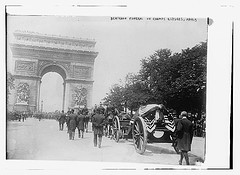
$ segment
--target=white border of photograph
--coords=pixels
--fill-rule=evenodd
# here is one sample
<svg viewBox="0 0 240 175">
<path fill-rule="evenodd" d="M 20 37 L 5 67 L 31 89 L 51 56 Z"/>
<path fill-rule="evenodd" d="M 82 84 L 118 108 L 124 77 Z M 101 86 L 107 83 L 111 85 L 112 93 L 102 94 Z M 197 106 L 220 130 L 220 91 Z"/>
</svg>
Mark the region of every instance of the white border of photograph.
<svg viewBox="0 0 240 175">
<path fill-rule="evenodd" d="M 205 1 L 195 3 L 191 1 L 162 3 L 154 1 L 149 4 L 147 2 L 129 3 L 119 1 L 115 4 L 127 4 L 127 7 L 112 7 L 108 6 L 96 7 L 79 7 L 78 4 L 91 4 L 90 2 L 86 3 L 74 3 L 66 5 L 62 4 L 57 6 L 51 6 L 51 4 L 44 4 L 39 2 L 39 5 L 33 6 L 29 4 L 21 7 L 17 7 L 8 13 L 22 14 L 29 15 L 34 14 L 51 15 L 108 16 L 121 16 L 166 17 L 182 17 L 209 18 L 213 19 L 213 24 L 208 28 L 207 83 L 207 89 L 206 140 L 206 156 L 205 163 L 199 167 L 182 167 L 182 169 L 188 169 L 192 168 L 196 169 L 217 168 L 228 168 L 230 159 L 230 116 L 231 60 L 231 38 L 233 14 L 235 9 L 230 3 L 224 7 L 217 3 L 212 3 Z M 0 120 L 1 126 L 1 132 L 0 139 L 5 141 L 1 143 L 1 158 L 1 170 L 12 173 L 20 171 L 29 174 L 34 172 L 28 170 L 41 170 L 62 174 L 66 174 L 66 171 L 70 169 L 77 171 L 80 167 L 85 174 L 90 168 L 91 172 L 105 168 L 145 170 L 143 168 L 179 168 L 179 166 L 160 166 L 149 164 L 117 163 L 87 162 L 44 161 L 31 161 L 5 160 L 6 144 L 5 135 L 6 137 L 5 115 L 2 116 Z M 1 75 L 5 75 L 5 59 L 1 59 Z M 2 98 L 1 103 L 2 110 L 4 114 L 6 109 L 5 99 Z M 164 171 L 164 173 L 175 174 L 181 174 L 181 171 Z M 1 96 L 5 98 L 5 86 L 1 86 Z M 1 42 L 3 44 L 1 53 L 5 53 L 5 43 Z M 1 85 L 5 85 L 4 79 L 1 79 Z M 2 11 L 2 18 L 4 18 L 4 12 Z M 2 54 L 2 58 L 5 58 L 5 54 Z M 105 4 L 114 4 L 109 2 Z M 5 22 L 1 21 L 3 26 Z M 200 172 L 194 172 L 195 175 Z M 5 34 L 5 30 L 1 34 Z M 154 171 L 158 173 L 163 172 Z M 40 171 L 39 174 L 43 173 Z"/>
</svg>

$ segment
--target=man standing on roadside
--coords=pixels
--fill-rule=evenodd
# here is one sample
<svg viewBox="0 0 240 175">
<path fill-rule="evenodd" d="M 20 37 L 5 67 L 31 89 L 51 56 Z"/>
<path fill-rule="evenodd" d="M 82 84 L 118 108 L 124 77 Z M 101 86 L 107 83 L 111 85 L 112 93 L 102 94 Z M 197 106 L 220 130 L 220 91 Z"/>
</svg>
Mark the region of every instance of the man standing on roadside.
<svg viewBox="0 0 240 175">
<path fill-rule="evenodd" d="M 184 157 L 187 165 L 191 164 L 189 162 L 188 151 L 191 151 L 191 147 L 193 135 L 193 125 L 191 121 L 187 119 L 187 112 L 185 111 L 183 111 L 180 116 L 181 121 L 180 119 L 177 123 L 177 129 L 176 127 L 177 136 L 177 148 L 179 149 L 180 153 L 180 157 L 179 164 L 182 165 L 182 161 Z"/>
</svg>

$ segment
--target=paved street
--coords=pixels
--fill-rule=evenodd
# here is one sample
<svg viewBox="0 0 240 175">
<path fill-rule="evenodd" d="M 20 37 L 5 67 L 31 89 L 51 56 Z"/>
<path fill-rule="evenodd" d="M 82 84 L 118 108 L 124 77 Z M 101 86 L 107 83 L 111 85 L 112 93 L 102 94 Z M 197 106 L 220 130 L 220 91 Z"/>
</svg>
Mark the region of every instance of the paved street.
<svg viewBox="0 0 240 175">
<path fill-rule="evenodd" d="M 93 146 L 93 134 L 91 131 L 91 122 L 89 128 L 90 132 L 85 134 L 85 138 L 77 138 L 77 131 L 75 136 L 75 140 L 68 140 L 66 128 L 64 128 L 64 131 L 59 131 L 58 122 L 54 120 L 48 120 L 46 119 L 39 121 L 33 118 L 28 118 L 25 122 L 9 121 L 7 127 L 7 151 L 9 159 L 28 160 L 61 160 L 84 161 L 114 162 L 144 163 L 151 163 L 173 165 L 178 165 L 179 156 L 175 152 L 169 143 L 155 143 L 147 145 L 147 149 L 144 155 L 137 154 L 132 143 L 132 140 L 121 140 L 117 143 L 109 138 L 103 137 L 102 148 L 100 149 Z M 194 165 L 196 161 L 202 161 L 204 154 L 204 138 L 194 138 L 192 146 L 192 150 L 190 153 L 190 164 Z"/>
</svg>

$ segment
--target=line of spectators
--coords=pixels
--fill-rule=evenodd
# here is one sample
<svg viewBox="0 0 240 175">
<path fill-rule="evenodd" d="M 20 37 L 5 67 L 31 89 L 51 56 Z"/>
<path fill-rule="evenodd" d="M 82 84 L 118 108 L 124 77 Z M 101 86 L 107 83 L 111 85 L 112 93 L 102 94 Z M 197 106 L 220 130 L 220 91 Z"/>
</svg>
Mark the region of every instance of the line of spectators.
<svg viewBox="0 0 240 175">
<path fill-rule="evenodd" d="M 198 113 L 188 112 L 187 115 L 187 119 L 191 121 L 192 122 L 194 127 L 193 130 L 194 128 L 193 136 L 198 137 L 205 137 L 206 121 L 206 116 L 205 112 L 203 112 L 199 115 Z M 173 116 L 178 117 L 179 119 L 179 117 L 176 111 L 174 110 L 170 110 Z"/>
</svg>

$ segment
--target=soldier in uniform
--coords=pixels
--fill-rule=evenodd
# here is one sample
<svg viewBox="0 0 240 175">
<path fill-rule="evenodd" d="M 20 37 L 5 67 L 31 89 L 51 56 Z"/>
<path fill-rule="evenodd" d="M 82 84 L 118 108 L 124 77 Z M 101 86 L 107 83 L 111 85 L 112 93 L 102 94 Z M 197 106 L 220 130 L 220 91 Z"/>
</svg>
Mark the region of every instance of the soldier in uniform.
<svg viewBox="0 0 240 175">
<path fill-rule="evenodd" d="M 102 139 L 103 131 L 103 127 L 105 123 L 105 118 L 103 114 L 101 109 L 99 107 L 96 111 L 96 114 L 93 115 L 92 120 L 93 129 L 94 135 L 94 146 L 97 147 L 97 144 L 100 149 L 101 147 Z"/>
</svg>

